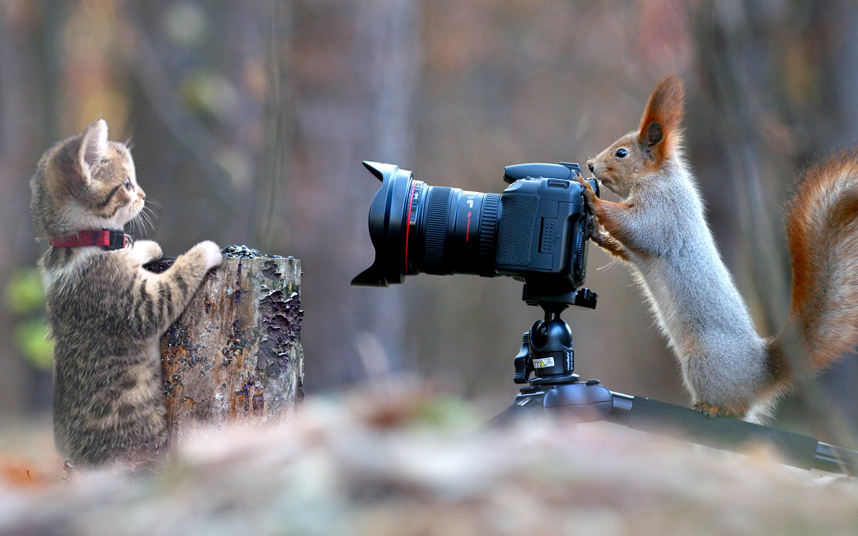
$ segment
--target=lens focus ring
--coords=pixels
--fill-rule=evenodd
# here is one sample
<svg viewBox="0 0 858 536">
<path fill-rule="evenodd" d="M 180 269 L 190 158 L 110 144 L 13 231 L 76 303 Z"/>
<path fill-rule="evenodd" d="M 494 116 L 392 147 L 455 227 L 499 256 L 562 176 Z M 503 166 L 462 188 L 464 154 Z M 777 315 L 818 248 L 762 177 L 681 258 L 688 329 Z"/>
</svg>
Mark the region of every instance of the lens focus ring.
<svg viewBox="0 0 858 536">
<path fill-rule="evenodd" d="M 437 273 L 434 268 L 444 268 L 444 249 L 447 232 L 447 221 L 453 188 L 443 187 L 435 187 L 431 189 L 427 204 L 425 243 L 425 264 L 427 273 Z"/>
<path fill-rule="evenodd" d="M 495 267 L 495 261 L 497 242 L 497 225 L 499 213 L 500 195 L 496 194 L 485 194 L 479 228 L 479 269 L 481 275 L 490 276 L 494 275 Z"/>
</svg>

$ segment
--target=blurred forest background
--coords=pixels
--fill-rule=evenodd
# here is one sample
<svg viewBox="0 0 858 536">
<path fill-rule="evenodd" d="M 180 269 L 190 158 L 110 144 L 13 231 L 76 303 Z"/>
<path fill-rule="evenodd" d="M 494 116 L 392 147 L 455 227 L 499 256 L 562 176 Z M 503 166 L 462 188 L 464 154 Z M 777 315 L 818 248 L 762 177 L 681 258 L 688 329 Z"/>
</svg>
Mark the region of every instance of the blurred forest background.
<svg viewBox="0 0 858 536">
<path fill-rule="evenodd" d="M 35 242 L 28 214 L 29 179 L 43 150 L 100 117 L 109 122 L 111 139 L 132 142 L 139 183 L 161 208 L 150 238 L 160 242 L 166 255 L 177 255 L 203 238 L 300 258 L 303 269 L 305 387 L 310 395 L 377 379 L 428 378 L 482 404 L 488 413 L 502 410 L 514 397 L 512 360 L 526 331 L 541 312 L 521 302 L 521 284 L 506 278 L 417 276 L 389 289 L 351 288 L 350 279 L 372 262 L 374 254 L 367 231 L 367 210 L 379 184 L 361 165 L 362 159 L 396 163 L 430 184 L 500 193 L 504 165 L 535 161 L 584 161 L 637 125 L 650 91 L 663 74 L 677 72 L 687 81 L 687 155 L 698 177 L 716 239 L 763 333 L 774 333 L 785 317 L 789 278 L 780 213 L 798 171 L 817 155 L 858 139 L 858 6 L 844 0 L 797 1 L 389 0 L 3 0 L 0 4 L 0 400 L 0 417 L 43 415 L 50 406 L 50 346 L 43 340 L 44 308 L 34 267 L 47 245 Z M 679 373 L 626 270 L 593 247 L 587 285 L 599 293 L 599 308 L 565 313 L 576 335 L 576 371 L 619 391 L 687 405 Z M 844 419 L 856 422 L 858 367 L 850 360 L 819 382 L 817 391 L 830 394 Z M 804 397 L 783 406 L 781 425 L 827 437 Z"/>
</svg>

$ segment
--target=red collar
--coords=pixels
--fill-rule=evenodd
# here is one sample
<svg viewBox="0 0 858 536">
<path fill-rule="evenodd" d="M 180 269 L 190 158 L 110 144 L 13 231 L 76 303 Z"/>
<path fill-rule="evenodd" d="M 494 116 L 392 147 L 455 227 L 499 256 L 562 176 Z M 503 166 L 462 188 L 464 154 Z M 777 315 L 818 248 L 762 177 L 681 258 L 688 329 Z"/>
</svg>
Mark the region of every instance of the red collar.
<svg viewBox="0 0 858 536">
<path fill-rule="evenodd" d="M 120 230 L 90 230 L 83 231 L 64 239 L 49 239 L 50 246 L 66 248 L 71 247 L 94 246 L 98 246 L 106 250 L 111 250 L 122 249 L 131 243 L 131 239 Z"/>
</svg>

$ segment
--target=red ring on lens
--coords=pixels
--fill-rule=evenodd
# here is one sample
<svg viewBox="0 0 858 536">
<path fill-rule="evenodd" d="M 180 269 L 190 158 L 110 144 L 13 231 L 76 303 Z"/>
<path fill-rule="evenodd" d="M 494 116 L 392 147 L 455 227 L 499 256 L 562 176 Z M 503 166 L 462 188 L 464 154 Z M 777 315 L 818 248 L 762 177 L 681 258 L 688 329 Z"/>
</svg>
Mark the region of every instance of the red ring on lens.
<svg viewBox="0 0 858 536">
<path fill-rule="evenodd" d="M 412 181 L 411 188 L 409 195 L 409 199 L 407 216 L 406 221 L 406 229 L 405 252 L 405 266 L 404 270 L 406 275 L 408 275 L 408 256 L 409 234 L 410 229 L 411 225 L 411 214 L 412 208 L 414 204 L 414 194 L 417 181 Z"/>
</svg>

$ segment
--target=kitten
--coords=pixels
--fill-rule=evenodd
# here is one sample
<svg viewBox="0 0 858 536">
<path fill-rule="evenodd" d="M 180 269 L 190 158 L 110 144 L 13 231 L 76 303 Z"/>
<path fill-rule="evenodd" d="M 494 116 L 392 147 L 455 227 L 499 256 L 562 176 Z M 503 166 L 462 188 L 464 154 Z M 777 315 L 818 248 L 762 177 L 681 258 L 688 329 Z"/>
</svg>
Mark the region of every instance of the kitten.
<svg viewBox="0 0 858 536">
<path fill-rule="evenodd" d="M 141 266 L 163 255 L 156 242 L 142 239 L 124 247 L 123 226 L 141 214 L 146 196 L 137 183 L 133 160 L 126 145 L 108 140 L 107 122 L 98 119 L 80 134 L 59 142 L 44 153 L 30 182 L 32 193 L 30 212 L 38 237 L 50 239 L 51 247 L 38 263 L 46 292 L 49 327 L 55 342 L 54 357 L 53 412 L 56 449 L 73 465 L 90 466 L 111 463 L 146 465 L 156 460 L 165 443 L 165 398 L 161 376 L 159 339 L 185 308 L 208 270 L 221 264 L 222 256 L 216 243 L 203 241 L 178 258 L 171 268 L 159 274 L 148 272 Z"/>
</svg>

